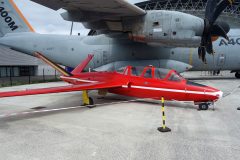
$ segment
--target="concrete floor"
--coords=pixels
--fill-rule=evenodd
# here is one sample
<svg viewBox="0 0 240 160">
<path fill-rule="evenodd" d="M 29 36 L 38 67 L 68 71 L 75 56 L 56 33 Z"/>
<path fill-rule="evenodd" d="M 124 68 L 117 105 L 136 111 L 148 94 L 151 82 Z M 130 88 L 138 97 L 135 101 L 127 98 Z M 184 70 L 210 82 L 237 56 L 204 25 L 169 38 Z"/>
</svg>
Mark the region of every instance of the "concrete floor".
<svg viewBox="0 0 240 160">
<path fill-rule="evenodd" d="M 192 159 L 196 160 L 200 159 L 233 160 L 239 159 L 240 155 L 240 111 L 237 111 L 237 107 L 240 107 L 240 80 L 223 78 L 211 80 L 194 80 L 197 82 L 219 88 L 224 92 L 224 98 L 215 104 L 216 110 L 201 111 L 197 111 L 195 106 L 189 103 L 175 102 L 167 102 L 166 106 L 167 126 L 172 129 L 172 132 L 166 133 L 161 133 L 156 130 L 161 124 L 161 105 L 156 102 L 146 101 L 133 101 L 126 103 L 130 98 L 123 97 L 116 95 L 110 95 L 105 99 L 98 99 L 95 93 L 91 93 L 95 100 L 99 105 L 95 108 L 90 109 L 85 107 L 79 106 L 80 100 L 81 92 L 44 95 L 0 99 L 0 159 L 7 160 L 75 160 L 83 159 L 84 160 L 113 160 L 111 159 L 124 160 L 132 159 L 143 160 L 150 159 L 154 160 L 165 159 L 169 160 L 174 159 L 181 160 Z M 20 89 L 26 87 L 31 88 L 63 85 L 62 81 L 61 83 L 55 83 L 41 84 L 0 89 L 0 91 Z M 31 113 L 36 111 L 30 108 L 39 107 L 47 107 L 34 113 Z M 51 111 L 51 109 L 58 109 L 60 108 L 70 108 L 59 110 Z"/>
</svg>

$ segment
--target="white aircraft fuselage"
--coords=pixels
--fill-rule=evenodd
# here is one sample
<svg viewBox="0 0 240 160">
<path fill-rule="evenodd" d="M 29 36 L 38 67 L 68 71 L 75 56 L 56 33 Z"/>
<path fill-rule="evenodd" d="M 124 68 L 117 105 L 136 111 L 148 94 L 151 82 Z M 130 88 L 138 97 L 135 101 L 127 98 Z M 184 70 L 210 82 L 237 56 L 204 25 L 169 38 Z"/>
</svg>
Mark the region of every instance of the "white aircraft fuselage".
<svg viewBox="0 0 240 160">
<path fill-rule="evenodd" d="M 199 71 L 218 70 L 223 70 L 240 71 L 240 56 L 239 52 L 240 46 L 240 30 L 233 30 L 231 33 L 229 42 L 221 38 L 214 42 L 215 55 L 207 55 L 207 64 L 203 63 L 198 56 L 197 48 L 169 48 L 150 46 L 142 43 L 134 42 L 124 38 L 120 39 L 111 38 L 104 35 L 90 36 L 74 36 L 54 35 L 40 34 L 28 32 L 26 33 L 10 33 L 0 39 L 0 44 L 8 46 L 15 50 L 31 55 L 35 52 L 40 52 L 52 60 L 63 65 L 74 68 L 90 53 L 95 55 L 93 61 L 89 67 L 96 68 L 109 64 L 121 66 L 127 63 L 130 64 L 155 65 L 157 66 L 175 69 L 181 71 L 186 67 L 192 68 L 191 70 Z"/>
</svg>

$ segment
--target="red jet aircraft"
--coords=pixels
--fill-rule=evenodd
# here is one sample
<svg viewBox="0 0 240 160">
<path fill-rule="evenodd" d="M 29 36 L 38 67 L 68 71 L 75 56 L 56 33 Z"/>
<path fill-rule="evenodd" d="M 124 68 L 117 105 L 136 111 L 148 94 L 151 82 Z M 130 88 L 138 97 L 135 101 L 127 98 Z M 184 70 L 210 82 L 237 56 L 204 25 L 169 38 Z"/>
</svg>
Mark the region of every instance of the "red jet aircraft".
<svg viewBox="0 0 240 160">
<path fill-rule="evenodd" d="M 93 105 L 93 99 L 88 97 L 88 90 L 98 90 L 102 93 L 106 94 L 108 92 L 121 95 L 142 98 L 148 98 L 160 100 L 162 96 L 166 100 L 187 101 L 193 101 L 194 103 L 199 105 L 199 109 L 203 110 L 207 110 L 210 104 L 215 102 L 222 97 L 223 93 L 219 90 L 211 87 L 189 81 L 180 76 L 176 71 L 164 69 L 156 68 L 152 66 L 142 67 L 138 67 L 128 66 L 117 71 L 95 72 L 82 72 L 87 65 L 93 57 L 93 55 L 89 55 L 87 59 L 85 60 L 70 73 L 67 72 L 59 66 L 55 64 L 41 54 L 36 52 L 36 56 L 44 61 L 59 71 L 63 74 L 60 78 L 64 81 L 72 84 L 67 86 L 48 88 L 18 91 L 4 92 L 0 92 L 0 97 L 8 97 L 30 95 L 43 94 L 78 91 L 83 91 L 83 101 L 85 105 Z"/>
</svg>

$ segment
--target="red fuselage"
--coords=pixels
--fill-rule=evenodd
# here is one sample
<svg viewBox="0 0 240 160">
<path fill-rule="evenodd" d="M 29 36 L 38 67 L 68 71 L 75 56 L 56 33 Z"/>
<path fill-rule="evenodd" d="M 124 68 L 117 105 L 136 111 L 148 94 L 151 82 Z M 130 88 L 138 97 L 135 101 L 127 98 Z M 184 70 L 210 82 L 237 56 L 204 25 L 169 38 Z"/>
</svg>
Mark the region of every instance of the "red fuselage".
<svg viewBox="0 0 240 160">
<path fill-rule="evenodd" d="M 163 75 L 160 71 L 155 68 L 150 66 L 143 69 L 139 75 L 135 73 L 137 71 L 132 72 L 135 67 L 128 66 L 122 73 L 114 72 L 97 72 L 81 73 L 77 75 L 70 77 L 65 76 L 61 76 L 62 80 L 72 84 L 92 83 L 97 82 L 105 82 L 112 81 L 121 82 L 123 85 L 121 87 L 113 88 L 107 90 L 108 92 L 122 95 L 143 98 L 161 99 L 163 96 L 166 100 L 187 101 L 192 101 L 197 103 L 200 102 L 214 102 L 221 98 L 223 93 L 219 90 L 208 86 L 203 85 L 188 81 L 180 76 L 173 70 L 169 71 Z"/>
</svg>

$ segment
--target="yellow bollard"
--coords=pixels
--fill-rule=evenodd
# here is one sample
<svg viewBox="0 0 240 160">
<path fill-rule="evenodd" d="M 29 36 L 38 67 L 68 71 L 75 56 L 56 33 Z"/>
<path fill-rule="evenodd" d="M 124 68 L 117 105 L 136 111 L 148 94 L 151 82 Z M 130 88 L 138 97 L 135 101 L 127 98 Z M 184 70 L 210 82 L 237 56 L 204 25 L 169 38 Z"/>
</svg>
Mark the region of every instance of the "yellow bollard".
<svg viewBox="0 0 240 160">
<path fill-rule="evenodd" d="M 165 109 L 164 102 L 164 98 L 163 96 L 161 100 L 162 104 L 162 127 L 160 127 L 159 126 L 158 131 L 163 132 L 169 132 L 172 130 L 170 128 L 166 127 L 166 120 Z"/>
<path fill-rule="evenodd" d="M 90 103 L 89 96 L 88 95 L 88 91 L 84 90 L 83 92 L 82 90 L 82 95 L 83 105 L 89 105 Z"/>
</svg>

